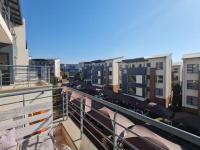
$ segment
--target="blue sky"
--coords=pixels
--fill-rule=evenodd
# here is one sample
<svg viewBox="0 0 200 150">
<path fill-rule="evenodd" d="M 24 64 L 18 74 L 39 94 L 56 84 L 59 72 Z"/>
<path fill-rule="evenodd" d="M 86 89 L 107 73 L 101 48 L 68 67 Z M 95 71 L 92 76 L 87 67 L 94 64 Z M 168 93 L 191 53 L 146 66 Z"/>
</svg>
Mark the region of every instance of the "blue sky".
<svg viewBox="0 0 200 150">
<path fill-rule="evenodd" d="M 30 54 L 33 58 L 60 58 L 63 63 L 77 63 L 80 61 L 84 61 L 98 59 L 110 58 L 118 56 L 125 56 L 125 58 L 130 58 L 167 53 L 173 53 L 173 57 L 174 61 L 180 61 L 183 54 L 193 52 L 200 52 L 200 0 L 23 0 L 22 10 L 27 24 L 27 35 Z"/>
</svg>

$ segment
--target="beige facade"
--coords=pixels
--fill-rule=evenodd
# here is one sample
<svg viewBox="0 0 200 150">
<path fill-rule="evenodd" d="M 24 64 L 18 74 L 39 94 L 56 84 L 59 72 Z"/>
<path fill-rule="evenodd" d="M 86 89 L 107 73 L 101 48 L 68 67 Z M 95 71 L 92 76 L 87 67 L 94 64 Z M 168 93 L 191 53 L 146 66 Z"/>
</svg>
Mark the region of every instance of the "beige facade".
<svg viewBox="0 0 200 150">
<path fill-rule="evenodd" d="M 26 30 L 26 24 L 25 20 L 23 20 L 23 24 L 20 26 L 18 26 L 14 27 L 15 32 L 16 36 L 16 50 L 14 50 L 14 55 L 15 63 L 13 64 L 18 65 L 27 65 L 25 66 L 29 65 L 29 52 L 27 47 Z"/>
<path fill-rule="evenodd" d="M 197 111 L 200 115 L 200 89 L 199 85 L 200 85 L 199 81 L 200 77 L 199 70 L 200 72 L 200 53 L 196 53 L 194 54 L 187 54 L 183 56 L 183 74 L 182 93 L 182 105 L 183 109 L 187 111 L 188 110 L 191 112 L 197 113 Z"/>
<path fill-rule="evenodd" d="M 178 63 L 173 63 L 172 68 L 172 80 L 174 84 L 180 84 L 181 86 L 182 82 L 183 68 L 183 64 L 180 62 L 176 62 Z"/>
<path fill-rule="evenodd" d="M 120 67 L 118 77 L 119 75 L 119 82 L 121 86 L 122 93 L 127 94 L 136 98 L 139 100 L 143 101 L 149 99 L 154 102 L 158 102 L 167 107 L 170 105 L 171 101 L 171 92 L 172 88 L 171 85 L 172 59 L 172 55 L 170 54 L 165 54 L 163 55 L 158 55 L 146 57 L 137 58 L 124 60 L 120 63 L 117 65 Z"/>
</svg>

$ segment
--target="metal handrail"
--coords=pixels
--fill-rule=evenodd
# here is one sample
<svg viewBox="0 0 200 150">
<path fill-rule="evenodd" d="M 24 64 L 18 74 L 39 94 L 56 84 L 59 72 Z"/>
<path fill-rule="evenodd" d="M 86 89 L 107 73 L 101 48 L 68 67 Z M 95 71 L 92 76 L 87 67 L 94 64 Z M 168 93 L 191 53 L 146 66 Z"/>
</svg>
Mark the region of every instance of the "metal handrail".
<svg viewBox="0 0 200 150">
<path fill-rule="evenodd" d="M 125 114 L 132 117 L 144 122 L 146 122 L 157 128 L 167 132 L 178 137 L 194 144 L 200 146 L 200 137 L 191 133 L 185 131 L 167 124 L 163 123 L 151 118 L 133 111 L 122 107 L 118 105 L 111 103 L 102 99 L 97 98 L 90 95 L 77 90 L 72 88 L 68 88 L 71 90 L 77 92 L 81 95 L 92 99 L 92 100 L 102 104 L 117 111 Z"/>
<path fill-rule="evenodd" d="M 50 67 L 48 66 L 31 66 L 13 65 L 0 65 L 0 70 L 1 72 L 0 81 L 2 81 L 2 84 L 0 84 L 1 88 L 4 85 L 8 85 L 12 84 L 16 86 L 17 85 L 22 85 L 21 82 L 24 82 L 23 86 L 24 84 L 28 85 L 28 86 L 34 82 L 41 81 L 45 81 L 46 83 L 50 83 Z M 3 72 L 3 76 L 2 74 Z M 25 83 L 26 82 L 28 83 Z"/>
<path fill-rule="evenodd" d="M 83 98 L 86 97 L 91 98 L 92 101 L 95 101 L 115 110 L 122 113 L 137 119 L 141 121 L 145 122 L 157 128 L 167 132 L 180 138 L 185 140 L 186 141 L 194 144 L 198 146 L 200 146 L 200 137 L 196 135 L 190 133 L 174 127 L 163 123 L 156 120 L 140 114 L 136 112 L 132 111 L 122 107 L 109 102 L 105 101 L 102 99 L 97 98 L 90 95 L 71 88 L 68 89 L 70 90 L 78 93 L 82 96 L 81 99 L 80 104 L 83 105 Z M 24 95 L 28 94 L 48 91 L 57 90 L 61 90 L 64 88 L 60 87 L 56 87 L 58 88 L 47 88 L 32 90 L 27 91 L 19 92 L 8 93 L 0 94 L 0 98 L 19 95 Z M 63 116 L 63 117 L 70 116 L 69 113 L 68 107 L 70 106 L 69 100 L 67 95 L 63 94 L 62 95 L 62 100 L 61 100 L 63 104 L 58 107 L 63 106 L 62 110 Z M 80 122 L 81 127 L 81 131 L 83 134 L 84 123 L 82 122 L 84 119 L 84 112 L 83 107 L 79 107 L 80 115 L 83 120 L 79 120 Z M 125 128 L 125 130 L 129 131 L 130 130 Z M 116 124 L 118 124 L 117 121 Z"/>
</svg>

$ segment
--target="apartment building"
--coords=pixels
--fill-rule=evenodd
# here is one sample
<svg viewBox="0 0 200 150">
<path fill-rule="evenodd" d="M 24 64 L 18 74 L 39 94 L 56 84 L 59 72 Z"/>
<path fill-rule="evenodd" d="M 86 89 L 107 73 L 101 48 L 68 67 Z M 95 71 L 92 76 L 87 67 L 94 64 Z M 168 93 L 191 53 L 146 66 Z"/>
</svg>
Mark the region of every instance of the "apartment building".
<svg viewBox="0 0 200 150">
<path fill-rule="evenodd" d="M 60 77 L 60 59 L 30 59 L 29 62 L 30 65 L 33 66 L 43 66 L 50 67 L 50 75 L 58 78 Z"/>
<path fill-rule="evenodd" d="M 183 110 L 190 112 L 197 113 L 200 115 L 200 53 L 195 53 L 193 54 L 187 54 L 183 56 L 183 74 L 182 93 L 182 104 Z"/>
<path fill-rule="evenodd" d="M 94 86 L 96 86 L 102 88 L 112 89 L 114 92 L 118 92 L 119 90 L 120 85 L 119 84 L 119 78 L 118 73 L 119 75 L 119 69 L 118 62 L 122 61 L 123 57 L 119 57 L 115 58 L 102 60 L 96 60 L 88 62 L 83 62 L 81 63 L 82 69 L 81 69 L 83 73 L 85 82 L 89 83 Z"/>
<path fill-rule="evenodd" d="M 29 55 L 27 46 L 26 35 L 26 25 L 25 21 L 22 17 L 19 0 L 0 0 L 0 66 L 1 64 L 0 71 L 0 75 L 1 84 L 6 85 L 14 84 L 14 83 L 19 76 L 19 74 L 17 74 L 18 69 L 15 67 L 15 69 L 14 70 L 13 66 L 22 66 L 21 65 L 27 66 L 29 63 L 28 57 Z M 23 73 L 27 75 L 27 70 L 23 68 Z"/>
<path fill-rule="evenodd" d="M 78 73 L 80 69 L 79 68 L 79 64 L 61 64 L 60 67 L 61 71 L 65 73 L 70 77 L 74 77 L 74 75 Z"/>
<path fill-rule="evenodd" d="M 90 62 L 80 62 L 79 64 L 81 69 L 79 70 L 83 73 L 84 79 L 84 83 L 87 85 L 91 85 L 92 83 L 92 63 Z"/>
<path fill-rule="evenodd" d="M 19 0 L 7 1 L 9 0 L 0 0 L 0 59 L 0 64 L 5 65 L 28 65 L 28 53 L 26 37 L 26 26 L 25 21 L 22 17 Z"/>
<path fill-rule="evenodd" d="M 154 56 L 137 58 L 133 59 L 129 59 L 123 60 L 120 64 L 119 62 L 120 70 L 119 76 L 121 76 L 121 81 L 119 81 L 121 84 L 121 92 L 127 95 L 129 95 L 143 101 L 148 100 L 152 101 L 150 102 L 155 102 L 164 106 L 168 107 L 171 102 L 171 66 L 172 61 L 171 54 L 168 54 L 164 55 L 158 55 Z"/>
<path fill-rule="evenodd" d="M 183 64 L 180 62 L 176 62 L 178 63 L 173 63 L 172 68 L 172 81 L 174 84 L 178 84 L 182 85 L 182 80 L 183 68 Z"/>
</svg>

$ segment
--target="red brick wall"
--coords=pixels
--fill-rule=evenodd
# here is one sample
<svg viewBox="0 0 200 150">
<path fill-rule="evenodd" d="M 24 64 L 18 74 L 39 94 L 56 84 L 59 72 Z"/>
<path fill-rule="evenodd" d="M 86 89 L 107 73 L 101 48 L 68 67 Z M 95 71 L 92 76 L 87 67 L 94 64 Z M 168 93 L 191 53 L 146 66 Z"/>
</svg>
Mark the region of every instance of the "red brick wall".
<svg viewBox="0 0 200 150">
<path fill-rule="evenodd" d="M 155 91 L 156 93 L 156 69 L 154 68 L 150 68 L 150 84 L 149 88 L 150 96 L 150 101 L 152 102 L 156 102 Z"/>
</svg>

